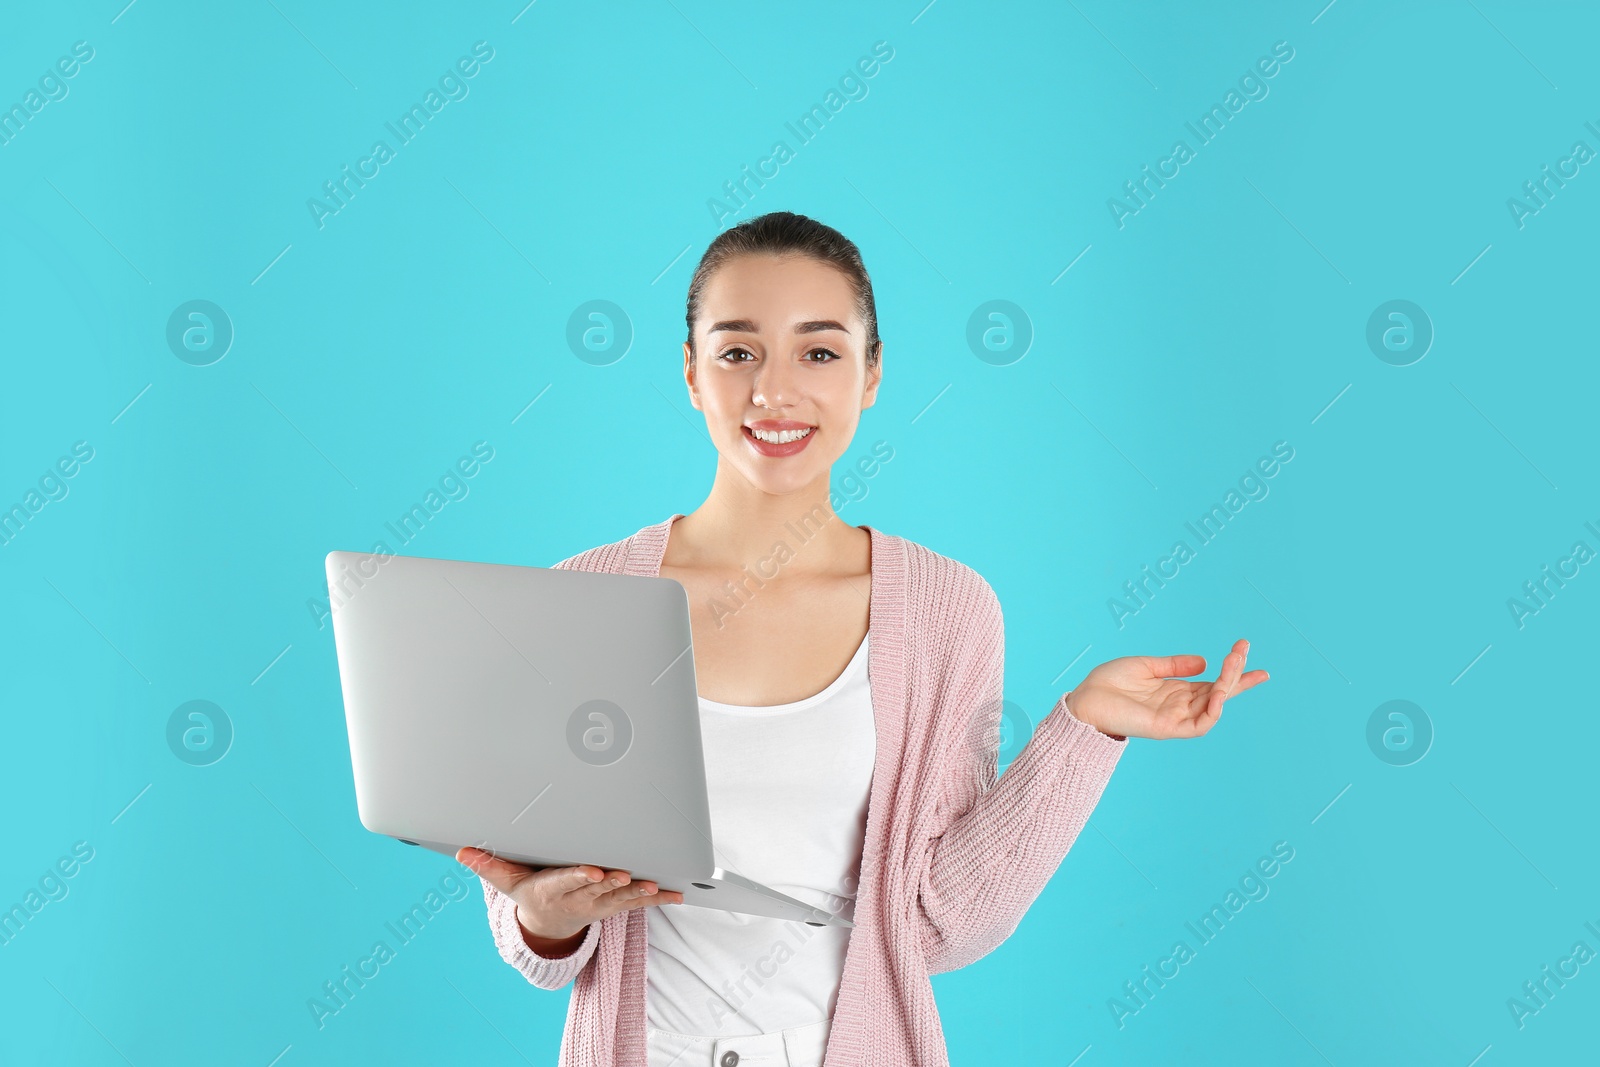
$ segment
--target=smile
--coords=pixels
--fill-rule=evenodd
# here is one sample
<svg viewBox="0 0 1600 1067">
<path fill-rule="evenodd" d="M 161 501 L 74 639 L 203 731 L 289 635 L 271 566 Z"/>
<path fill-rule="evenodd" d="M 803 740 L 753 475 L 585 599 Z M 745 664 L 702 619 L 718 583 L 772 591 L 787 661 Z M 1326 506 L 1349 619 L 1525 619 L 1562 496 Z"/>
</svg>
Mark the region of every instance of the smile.
<svg viewBox="0 0 1600 1067">
<path fill-rule="evenodd" d="M 770 431 L 761 429 L 752 429 L 751 434 L 759 440 L 773 444 L 786 444 L 800 439 L 809 435 L 813 428 L 808 427 L 803 429 L 793 430 Z"/>
<path fill-rule="evenodd" d="M 758 455 L 769 457 L 785 457 L 794 455 L 805 449 L 814 435 L 815 427 L 802 427 L 791 429 L 771 429 L 742 426 L 741 430 L 746 440 Z"/>
</svg>

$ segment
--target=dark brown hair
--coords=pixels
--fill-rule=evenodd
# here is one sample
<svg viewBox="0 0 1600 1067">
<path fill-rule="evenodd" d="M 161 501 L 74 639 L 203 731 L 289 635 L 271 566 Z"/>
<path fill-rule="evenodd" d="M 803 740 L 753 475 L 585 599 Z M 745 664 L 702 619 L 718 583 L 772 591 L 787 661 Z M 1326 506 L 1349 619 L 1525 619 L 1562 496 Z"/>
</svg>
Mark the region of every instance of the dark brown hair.
<svg viewBox="0 0 1600 1067">
<path fill-rule="evenodd" d="M 718 235 L 707 248 L 693 274 L 688 290 L 686 320 L 692 360 L 694 356 L 694 328 L 704 290 L 712 274 L 730 259 L 742 255 L 752 254 L 808 256 L 834 267 L 843 273 L 855 291 L 857 312 L 866 329 L 866 364 L 869 369 L 875 366 L 881 353 L 872 286 L 857 246 L 837 230 L 809 217 L 786 211 L 777 211 L 745 220 Z"/>
</svg>

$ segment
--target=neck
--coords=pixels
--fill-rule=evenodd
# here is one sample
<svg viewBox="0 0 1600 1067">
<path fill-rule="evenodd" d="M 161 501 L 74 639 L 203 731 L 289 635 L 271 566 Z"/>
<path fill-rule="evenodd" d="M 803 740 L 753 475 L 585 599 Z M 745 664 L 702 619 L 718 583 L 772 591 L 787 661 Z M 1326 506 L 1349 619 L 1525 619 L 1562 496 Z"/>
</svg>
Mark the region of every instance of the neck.
<svg viewBox="0 0 1600 1067">
<path fill-rule="evenodd" d="M 838 519 L 830 503 L 830 476 L 827 471 L 809 484 L 790 493 L 776 494 L 756 489 L 736 471 L 719 461 L 713 485 L 704 503 L 673 525 L 667 555 L 671 565 L 734 571 L 763 560 L 776 560 L 789 575 L 824 572 L 836 569 L 840 561 L 864 533 Z"/>
</svg>

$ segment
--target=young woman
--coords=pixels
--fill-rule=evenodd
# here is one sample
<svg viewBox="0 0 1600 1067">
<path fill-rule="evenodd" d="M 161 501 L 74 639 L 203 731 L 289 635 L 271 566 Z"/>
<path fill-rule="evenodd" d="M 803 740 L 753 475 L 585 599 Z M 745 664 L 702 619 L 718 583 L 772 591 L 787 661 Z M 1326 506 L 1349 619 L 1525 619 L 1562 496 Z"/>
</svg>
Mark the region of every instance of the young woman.
<svg viewBox="0 0 1600 1067">
<path fill-rule="evenodd" d="M 1263 670 L 1244 671 L 1247 642 L 1237 641 L 1214 682 L 1180 680 L 1206 669 L 1200 655 L 1119 658 L 1097 666 L 1045 716 L 1003 777 L 996 777 L 1004 637 L 1000 605 L 988 584 L 971 569 L 906 539 L 836 518 L 829 484 L 883 378 L 872 287 L 854 243 L 808 217 L 776 211 L 720 233 L 702 257 L 689 287 L 683 377 L 719 455 L 713 485 L 702 505 L 557 565 L 673 578 L 688 591 L 712 822 L 720 862 L 754 880 L 854 920 L 851 930 L 681 906 L 682 895 L 593 866 L 533 870 L 467 847 L 457 857 L 480 875 L 499 952 L 540 988 L 574 985 L 562 1044 L 562 1065 L 721 1067 L 947 1064 L 946 1051 L 928 976 L 979 960 L 1011 934 L 1082 830 L 1129 738 L 1199 737 L 1217 722 L 1224 700 L 1267 679 Z"/>
</svg>

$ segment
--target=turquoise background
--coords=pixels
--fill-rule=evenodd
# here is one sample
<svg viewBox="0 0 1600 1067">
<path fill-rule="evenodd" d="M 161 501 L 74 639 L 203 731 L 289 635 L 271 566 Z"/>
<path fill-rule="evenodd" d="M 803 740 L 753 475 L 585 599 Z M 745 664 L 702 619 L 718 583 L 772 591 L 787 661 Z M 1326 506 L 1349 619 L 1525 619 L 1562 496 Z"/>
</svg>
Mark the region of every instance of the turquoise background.
<svg viewBox="0 0 1600 1067">
<path fill-rule="evenodd" d="M 1520 627 L 1507 602 L 1581 542 L 1600 550 L 1593 411 L 1600 165 L 1588 164 L 1520 227 L 1506 203 L 1581 140 L 1600 150 L 1595 9 L 1579 3 L 1112 4 L 816 3 L 785 10 L 680 0 L 619 5 L 108 2 L 13 7 L 0 34 L 0 107 L 17 103 L 80 40 L 94 55 L 0 150 L 0 294 L 5 366 L 0 505 L 10 508 L 79 440 L 94 454 L 0 550 L 5 692 L 0 908 L 19 903 L 78 841 L 94 854 L 0 951 L 0 1062 L 88 1064 L 553 1063 L 568 995 L 532 989 L 494 953 L 475 880 L 320 1030 L 306 1004 L 452 870 L 450 861 L 367 833 L 357 821 L 332 638 L 313 613 L 328 549 L 365 549 L 480 440 L 495 456 L 402 552 L 545 565 L 700 504 L 715 460 L 679 377 L 685 285 L 720 226 L 776 208 L 811 213 L 859 242 L 876 286 L 887 378 L 849 454 L 889 441 L 895 454 L 840 512 L 973 565 L 1007 611 L 1007 693 L 1034 722 L 1094 664 L 1120 655 L 1201 652 L 1215 666 L 1241 635 L 1273 680 L 1234 701 L 1203 740 L 1131 743 L 1090 824 L 1014 936 L 986 960 L 934 981 L 954 1063 L 1546 1064 L 1595 1055 L 1600 963 L 1590 962 L 1519 1028 L 1507 1003 L 1581 941 L 1599 952 L 1600 864 L 1595 849 L 1597 567 L 1585 566 Z M 307 205 L 480 40 L 494 57 L 320 229 Z M 1280 441 L 1294 458 L 1136 614 L 1117 623 L 1108 605 Z M 1121 1027 L 1110 1002 L 1159 959 L 1279 841 L 1294 858 Z M 221 361 L 196 367 L 168 347 L 168 318 L 193 299 L 222 307 L 235 336 Z M 1367 345 L 1368 318 L 1397 298 L 1420 305 L 1435 335 L 1424 358 L 1396 367 Z M 195 767 L 168 748 L 168 719 L 191 699 L 223 708 L 233 735 L 222 759 Z M 1391 699 L 1422 708 L 1433 735 L 1422 759 L 1397 767 L 1368 745 L 1368 720 Z M 1207 146 L 1186 130 L 1281 40 L 1294 54 Z M 626 354 L 577 357 L 567 320 L 591 299 L 622 307 L 632 336 Z M 894 55 L 806 145 L 786 130 L 882 40 Z M 1120 229 L 1106 203 L 1181 137 L 1196 155 Z M 989 300 L 1013 302 L 1033 336 L 1026 353 L 969 346 L 968 319 Z M 795 157 L 721 223 L 708 202 L 782 138 Z"/>
</svg>

